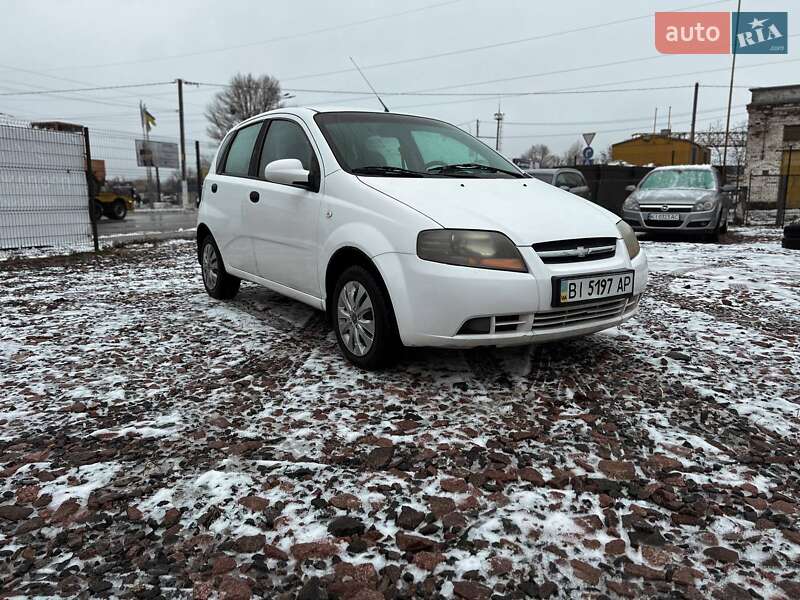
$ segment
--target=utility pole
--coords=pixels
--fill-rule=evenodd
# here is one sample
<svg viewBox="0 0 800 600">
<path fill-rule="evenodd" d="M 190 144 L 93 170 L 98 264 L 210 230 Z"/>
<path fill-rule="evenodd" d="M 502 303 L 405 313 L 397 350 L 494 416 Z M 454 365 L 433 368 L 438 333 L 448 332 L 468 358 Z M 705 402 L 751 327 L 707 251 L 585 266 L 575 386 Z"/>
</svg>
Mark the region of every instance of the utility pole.
<svg viewBox="0 0 800 600">
<path fill-rule="evenodd" d="M 480 119 L 476 119 L 476 138 L 480 138 L 479 127 L 480 123 Z"/>
<path fill-rule="evenodd" d="M 739 26 L 741 4 L 741 0 L 738 0 L 734 29 L 732 33 L 733 43 L 733 48 L 728 100 L 725 133 L 724 139 L 722 169 L 723 177 L 723 181 L 727 182 L 727 149 L 729 141 L 729 134 L 731 107 L 737 50 L 736 36 Z"/>
<path fill-rule="evenodd" d="M 496 151 L 500 152 L 501 142 L 501 125 L 504 118 L 504 113 L 500 112 L 500 107 L 498 104 L 498 112 L 494 114 L 494 118 L 497 122 L 496 131 Z"/>
<path fill-rule="evenodd" d="M 189 208 L 188 189 L 186 162 L 185 139 L 184 114 L 183 95 L 183 79 L 179 78 L 176 80 L 178 89 L 178 99 L 180 142 L 180 156 L 181 178 L 181 202 L 184 208 Z"/>
<path fill-rule="evenodd" d="M 140 99 L 139 106 L 140 118 L 144 141 L 145 143 L 145 147 L 149 152 L 149 130 L 148 132 L 149 125 L 146 120 L 144 115 L 145 107 Z M 147 195 L 151 201 L 151 208 L 153 208 L 152 191 L 152 179 L 151 166 L 146 166 L 147 191 Z"/>
<path fill-rule="evenodd" d="M 671 134 L 671 104 L 668 108 L 668 116 L 667 129 Z"/>
<path fill-rule="evenodd" d="M 200 150 L 200 144 L 199 140 L 195 140 L 196 167 L 197 189 L 197 198 L 196 203 L 198 207 L 201 199 L 202 187 L 201 171 Z"/>
<path fill-rule="evenodd" d="M 658 110 L 656 106 L 654 114 L 653 129 L 653 135 L 657 134 L 656 133 L 657 123 L 657 118 Z"/>
<path fill-rule="evenodd" d="M 696 151 L 695 138 L 696 120 L 699 86 L 699 82 L 696 82 L 694 86 L 694 92 L 690 134 L 691 150 L 691 164 L 696 164 Z"/>
</svg>

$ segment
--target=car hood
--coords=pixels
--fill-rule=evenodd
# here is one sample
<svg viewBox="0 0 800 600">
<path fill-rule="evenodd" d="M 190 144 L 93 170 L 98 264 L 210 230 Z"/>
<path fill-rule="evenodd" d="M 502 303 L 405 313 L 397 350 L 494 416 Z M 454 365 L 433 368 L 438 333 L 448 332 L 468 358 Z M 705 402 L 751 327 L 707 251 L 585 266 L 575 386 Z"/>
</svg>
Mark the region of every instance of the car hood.
<svg viewBox="0 0 800 600">
<path fill-rule="evenodd" d="M 715 190 L 693 189 L 684 189 L 672 188 L 672 189 L 638 190 L 635 195 L 635 199 L 640 203 L 649 204 L 693 204 L 701 200 L 709 200 L 714 198 L 716 194 Z"/>
<path fill-rule="evenodd" d="M 620 220 L 616 215 L 578 196 L 534 179 L 407 178 L 383 177 L 360 177 L 363 183 L 421 212 L 445 228 L 495 230 L 504 233 L 517 245 L 525 245 L 545 241 L 591 237 L 620 237 L 615 223 Z"/>
</svg>

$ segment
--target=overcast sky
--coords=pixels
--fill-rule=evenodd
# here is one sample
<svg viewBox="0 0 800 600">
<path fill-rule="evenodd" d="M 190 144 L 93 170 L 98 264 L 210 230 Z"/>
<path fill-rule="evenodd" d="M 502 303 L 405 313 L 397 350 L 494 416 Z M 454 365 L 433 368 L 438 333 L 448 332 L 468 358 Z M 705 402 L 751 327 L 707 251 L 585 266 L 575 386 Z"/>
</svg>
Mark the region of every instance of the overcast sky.
<svg viewBox="0 0 800 600">
<path fill-rule="evenodd" d="M 353 55 L 391 108 L 437 117 L 475 130 L 474 120 L 481 120 L 481 135 L 494 135 L 493 117 L 501 94 L 579 88 L 675 86 L 671 89 L 597 94 L 545 95 L 501 99 L 506 120 L 501 151 L 514 157 L 533 143 L 545 143 L 560 153 L 587 131 L 598 131 L 594 147 L 599 151 L 634 132 L 652 130 L 654 109 L 658 106 L 659 128 L 666 127 L 667 107 L 672 106 L 672 130 L 688 130 L 694 80 L 701 86 L 699 124 L 724 119 L 730 63 L 730 55 L 688 56 L 658 54 L 654 47 L 652 13 L 658 10 L 735 10 L 736 1 L 710 2 L 670 0 L 635 2 L 496 0 L 413 0 L 393 3 L 375 0 L 304 0 L 299 2 L 176 0 L 147 1 L 5 0 L 2 5 L 4 34 L 0 40 L 0 91 L 42 90 L 169 81 L 179 78 L 206 83 L 225 83 L 236 71 L 275 75 L 295 97 L 287 103 L 379 107 L 347 58 Z M 143 99 L 157 119 L 157 135 L 177 137 L 176 86 L 165 86 L 32 96 L 0 96 L 0 112 L 23 118 L 61 118 L 98 128 L 139 132 L 138 101 Z M 800 83 L 800 4 L 786 0 L 743 0 L 743 11 L 789 11 L 789 55 L 739 55 L 733 101 L 734 123 L 746 119 L 747 86 Z M 203 108 L 219 87 L 186 86 L 187 137 L 207 140 Z M 484 96 L 388 96 L 388 92 L 426 91 L 488 93 Z M 500 45 L 493 48 L 463 52 L 479 46 Z"/>
</svg>

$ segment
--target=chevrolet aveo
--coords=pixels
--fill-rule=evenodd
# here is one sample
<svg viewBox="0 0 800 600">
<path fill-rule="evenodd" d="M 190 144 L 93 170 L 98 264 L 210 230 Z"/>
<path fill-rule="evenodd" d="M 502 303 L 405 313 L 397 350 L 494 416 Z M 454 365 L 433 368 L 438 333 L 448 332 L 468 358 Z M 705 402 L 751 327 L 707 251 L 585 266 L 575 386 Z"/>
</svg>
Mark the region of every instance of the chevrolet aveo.
<svg viewBox="0 0 800 600">
<path fill-rule="evenodd" d="M 389 363 L 401 345 L 463 348 L 535 343 L 589 334 L 617 325 L 635 313 L 648 276 L 646 259 L 630 226 L 609 212 L 577 196 L 524 175 L 508 160 L 459 128 L 437 120 L 409 115 L 352 110 L 322 110 L 294 108 L 268 112 L 243 122 L 226 135 L 205 178 L 197 225 L 198 256 L 207 293 L 220 300 L 234 297 L 243 278 L 327 312 L 343 355 L 359 367 L 375 368 Z"/>
</svg>

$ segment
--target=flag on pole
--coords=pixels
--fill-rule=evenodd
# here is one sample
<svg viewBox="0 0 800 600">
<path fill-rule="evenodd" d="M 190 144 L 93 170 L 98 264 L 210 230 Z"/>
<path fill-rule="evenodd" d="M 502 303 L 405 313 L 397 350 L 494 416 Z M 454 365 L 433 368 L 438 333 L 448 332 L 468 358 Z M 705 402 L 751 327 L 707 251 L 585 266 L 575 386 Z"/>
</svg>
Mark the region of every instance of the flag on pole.
<svg viewBox="0 0 800 600">
<path fill-rule="evenodd" d="M 147 131 L 150 131 L 156 124 L 156 118 L 147 110 L 146 106 L 142 104 L 141 107 L 141 114 L 142 122 Z"/>
</svg>

